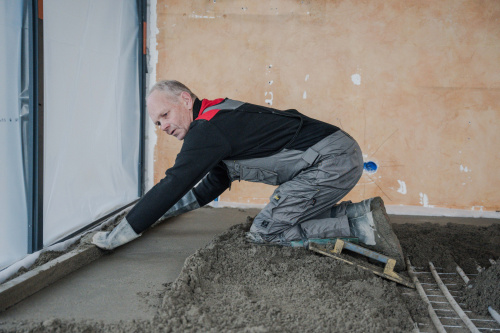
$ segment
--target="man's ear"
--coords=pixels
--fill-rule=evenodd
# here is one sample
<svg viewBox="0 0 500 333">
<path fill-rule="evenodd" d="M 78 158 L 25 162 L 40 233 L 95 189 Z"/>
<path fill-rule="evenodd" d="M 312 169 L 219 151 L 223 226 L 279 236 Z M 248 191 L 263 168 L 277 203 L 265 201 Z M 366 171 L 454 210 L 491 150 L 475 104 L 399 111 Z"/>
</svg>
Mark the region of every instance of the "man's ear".
<svg viewBox="0 0 500 333">
<path fill-rule="evenodd" d="M 192 109 L 194 100 L 193 102 L 191 95 L 188 92 L 184 91 L 180 95 L 182 103 L 189 109 Z"/>
</svg>

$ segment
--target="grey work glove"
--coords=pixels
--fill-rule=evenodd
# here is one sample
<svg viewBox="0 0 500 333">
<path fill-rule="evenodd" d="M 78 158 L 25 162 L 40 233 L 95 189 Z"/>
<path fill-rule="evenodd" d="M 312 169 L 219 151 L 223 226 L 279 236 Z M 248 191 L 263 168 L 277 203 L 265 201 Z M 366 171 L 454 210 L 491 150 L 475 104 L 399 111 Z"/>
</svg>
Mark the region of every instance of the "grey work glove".
<svg viewBox="0 0 500 333">
<path fill-rule="evenodd" d="M 125 217 L 111 232 L 97 232 L 93 237 L 91 242 L 101 249 L 111 250 L 115 248 L 131 241 L 141 236 L 135 232 L 130 225 Z"/>
<path fill-rule="evenodd" d="M 193 190 L 191 190 L 187 193 L 173 206 L 160 218 L 164 219 L 175 216 L 200 208 L 200 206 L 194 194 Z"/>
</svg>

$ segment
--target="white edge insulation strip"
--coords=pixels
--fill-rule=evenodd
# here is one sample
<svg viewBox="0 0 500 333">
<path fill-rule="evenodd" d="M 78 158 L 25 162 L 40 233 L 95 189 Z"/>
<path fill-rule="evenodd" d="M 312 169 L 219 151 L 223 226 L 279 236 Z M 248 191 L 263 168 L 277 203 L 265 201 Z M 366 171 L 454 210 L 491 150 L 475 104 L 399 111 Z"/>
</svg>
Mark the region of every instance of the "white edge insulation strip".
<svg viewBox="0 0 500 333">
<path fill-rule="evenodd" d="M 385 205 L 387 213 L 393 215 L 416 216 L 433 216 L 437 217 L 441 216 L 450 217 L 479 218 L 500 218 L 500 212 L 484 211 L 475 211 L 456 209 L 428 207 L 423 207 L 395 205 Z M 263 208 L 266 204 L 230 202 L 228 201 L 219 201 L 217 205 L 218 208 L 228 207 L 237 208 Z"/>
<path fill-rule="evenodd" d="M 81 234 L 67 240 L 63 242 L 54 244 L 45 248 L 41 250 L 28 255 L 24 258 L 1 271 L 0 272 L 0 284 L 1 284 L 12 276 L 18 272 L 21 267 L 28 269 L 32 266 L 42 253 L 49 251 L 63 252 L 67 249 L 72 245 L 77 242 L 86 234 L 92 232 L 98 231 L 102 229 L 112 223 L 116 221 L 117 217 L 124 213 L 126 213 L 131 210 L 134 205 L 133 205 L 119 212 L 102 223 L 91 229 Z"/>
<path fill-rule="evenodd" d="M 429 315 L 435 327 L 439 333 L 447 333 L 439 319 L 430 302 L 424 290 L 414 272 L 411 264 L 408 258 L 405 258 L 406 263 L 408 270 L 408 272 L 413 281 L 420 296 L 424 302 L 428 305 L 428 309 Z"/>
<path fill-rule="evenodd" d="M 492 211 L 473 210 L 461 209 L 456 209 L 440 207 L 423 207 L 419 206 L 397 205 L 385 205 L 386 209 L 389 214 L 398 215 L 425 216 L 438 216 L 455 217 L 478 218 L 500 218 L 500 212 Z"/>
<path fill-rule="evenodd" d="M 60 252 L 64 251 L 79 240 L 82 235 L 78 235 L 63 242 L 52 245 L 45 248 L 39 251 L 30 254 L 21 260 L 13 264 L 0 272 L 0 284 L 15 274 L 23 267 L 27 269 L 31 267 L 39 257 L 42 253 L 50 251 Z"/>
<path fill-rule="evenodd" d="M 496 321 L 500 324 L 500 317 L 499 313 L 490 306 L 489 305 L 488 310 L 491 315 L 495 320 Z"/>
<path fill-rule="evenodd" d="M 432 262 L 429 262 L 429 266 L 433 276 L 437 283 L 441 291 L 445 296 L 452 307 L 465 324 L 470 331 L 476 333 L 480 332 L 470 319 L 468 317 L 455 300 L 446 287 L 439 276 Z"/>
</svg>

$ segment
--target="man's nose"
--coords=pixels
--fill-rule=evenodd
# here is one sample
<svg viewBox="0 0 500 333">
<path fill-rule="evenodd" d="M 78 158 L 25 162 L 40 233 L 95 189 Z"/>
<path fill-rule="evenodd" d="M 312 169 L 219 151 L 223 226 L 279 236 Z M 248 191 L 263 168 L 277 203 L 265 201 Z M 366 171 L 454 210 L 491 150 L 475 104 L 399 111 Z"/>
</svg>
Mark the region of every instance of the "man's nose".
<svg viewBox="0 0 500 333">
<path fill-rule="evenodd" d="M 166 122 L 162 122 L 160 126 L 162 131 L 168 132 L 167 131 L 168 127 L 169 127 L 167 123 Z"/>
</svg>

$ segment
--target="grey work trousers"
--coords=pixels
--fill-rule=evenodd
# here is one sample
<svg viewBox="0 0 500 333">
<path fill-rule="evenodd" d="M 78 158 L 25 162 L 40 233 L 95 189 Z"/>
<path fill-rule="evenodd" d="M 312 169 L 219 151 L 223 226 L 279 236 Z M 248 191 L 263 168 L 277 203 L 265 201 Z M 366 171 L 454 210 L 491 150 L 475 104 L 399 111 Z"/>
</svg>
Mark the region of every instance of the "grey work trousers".
<svg viewBox="0 0 500 333">
<path fill-rule="evenodd" d="M 270 201 L 265 207 L 255 218 L 250 232 L 259 233 L 264 240 L 270 242 L 283 243 L 299 239 L 345 237 L 350 236 L 349 223 L 344 209 L 335 209 L 332 215 L 332 207 L 351 191 L 359 180 L 363 171 L 363 159 L 361 150 L 356 141 L 344 132 L 338 131 L 315 144 L 312 148 L 320 154 L 318 159 L 311 165 L 289 180 L 281 184 L 270 197 Z"/>
</svg>

